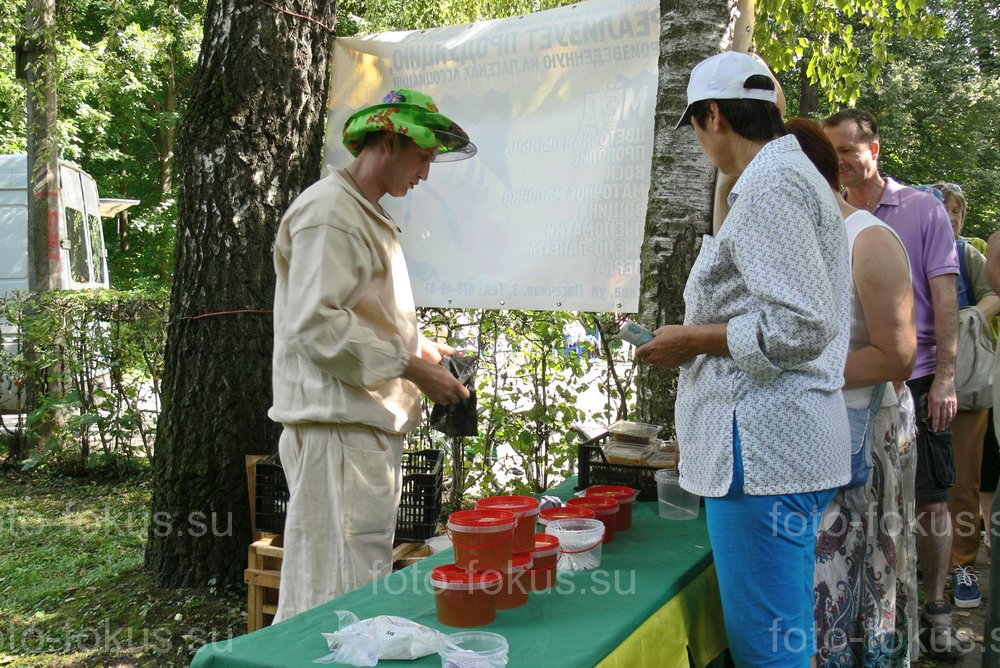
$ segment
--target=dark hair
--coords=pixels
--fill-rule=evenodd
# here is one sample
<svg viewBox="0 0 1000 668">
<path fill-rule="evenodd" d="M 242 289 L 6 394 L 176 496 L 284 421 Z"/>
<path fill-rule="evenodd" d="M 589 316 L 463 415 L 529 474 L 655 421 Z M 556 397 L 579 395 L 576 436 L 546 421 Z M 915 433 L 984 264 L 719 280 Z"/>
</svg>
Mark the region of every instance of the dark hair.
<svg viewBox="0 0 1000 668">
<path fill-rule="evenodd" d="M 790 134 L 794 135 L 803 151 L 834 191 L 839 189 L 838 160 L 835 149 L 820 126 L 811 120 L 799 116 L 788 121 L 786 126 Z"/>
<path fill-rule="evenodd" d="M 858 126 L 860 139 L 869 145 L 879 140 L 879 135 L 878 126 L 876 120 L 872 114 L 863 110 L 852 108 L 845 108 L 832 115 L 823 121 L 822 126 L 823 128 L 839 126 L 847 122 L 853 122 Z"/>
<path fill-rule="evenodd" d="M 692 122 L 697 122 L 700 127 L 704 127 L 708 114 L 709 102 L 715 102 L 718 106 L 719 110 L 735 133 L 744 138 L 753 141 L 763 141 L 787 134 L 780 112 L 775 103 L 763 100 L 749 99 L 711 99 L 696 102 L 691 105 L 692 113 Z M 764 75 L 752 75 L 744 82 L 744 87 L 750 89 L 775 90 L 774 80 Z"/>
</svg>

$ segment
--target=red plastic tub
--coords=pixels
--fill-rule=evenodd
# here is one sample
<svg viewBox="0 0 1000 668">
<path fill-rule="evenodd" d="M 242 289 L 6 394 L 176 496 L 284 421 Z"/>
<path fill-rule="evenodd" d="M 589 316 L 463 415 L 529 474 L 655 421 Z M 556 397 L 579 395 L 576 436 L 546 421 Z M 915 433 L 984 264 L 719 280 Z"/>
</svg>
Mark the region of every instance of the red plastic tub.
<svg viewBox="0 0 1000 668">
<path fill-rule="evenodd" d="M 499 571 L 467 571 L 452 563 L 434 568 L 429 579 L 435 592 L 435 599 L 438 621 L 443 625 L 466 628 L 488 625 L 496 619 L 497 598 L 502 586 L 503 578 Z"/>
<path fill-rule="evenodd" d="M 542 532 L 545 533 L 550 522 L 562 519 L 590 519 L 595 517 L 594 511 L 590 508 L 578 506 L 561 506 L 563 507 L 547 508 L 539 512 L 538 523 L 542 528 Z"/>
<path fill-rule="evenodd" d="M 499 496 L 485 498 L 478 501 L 476 506 L 477 510 L 499 510 L 513 512 L 517 517 L 517 525 L 514 531 L 513 544 L 513 553 L 529 552 L 534 545 L 535 519 L 539 512 L 539 501 L 533 497 L 523 496 Z"/>
<path fill-rule="evenodd" d="M 502 570 L 510 561 L 513 553 L 512 541 L 517 519 L 514 513 L 502 510 L 477 510 L 456 511 L 449 516 L 448 527 L 455 550 L 455 565 L 462 569 L 475 571 Z"/>
<path fill-rule="evenodd" d="M 528 594 L 530 590 L 529 571 L 533 565 L 533 558 L 530 551 L 525 553 L 518 553 L 514 554 L 511 561 L 503 571 L 503 584 L 500 591 L 497 595 L 496 604 L 497 609 L 510 609 L 520 607 L 528 603 Z"/>
<path fill-rule="evenodd" d="M 605 534 L 602 542 L 606 544 L 612 542 L 615 537 L 617 527 L 618 501 L 613 498 L 602 496 L 585 496 L 567 500 L 568 505 L 590 508 L 594 511 L 595 518 L 603 522 L 605 526 Z"/>
<path fill-rule="evenodd" d="M 535 535 L 535 546 L 532 550 L 533 565 L 529 572 L 529 577 L 532 591 L 545 591 L 554 585 L 556 580 L 557 564 L 560 549 L 559 540 L 556 536 L 540 533 Z"/>
<path fill-rule="evenodd" d="M 594 486 L 586 489 L 584 494 L 588 497 L 593 496 L 601 496 L 613 498 L 619 502 L 616 531 L 623 531 L 632 527 L 632 517 L 634 505 L 637 497 L 637 490 L 626 486 L 603 485 L 601 486 Z"/>
</svg>

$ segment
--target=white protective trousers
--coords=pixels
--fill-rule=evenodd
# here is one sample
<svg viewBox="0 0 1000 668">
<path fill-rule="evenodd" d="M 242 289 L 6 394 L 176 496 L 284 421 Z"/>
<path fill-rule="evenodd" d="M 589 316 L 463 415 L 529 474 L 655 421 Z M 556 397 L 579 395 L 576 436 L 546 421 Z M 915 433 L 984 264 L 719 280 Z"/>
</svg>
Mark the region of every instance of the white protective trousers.
<svg viewBox="0 0 1000 668">
<path fill-rule="evenodd" d="M 290 492 L 286 515 L 279 601 L 274 623 L 279 622 L 387 575 L 391 570 L 392 545 L 402 485 L 401 463 L 403 436 L 384 432 L 360 425 L 299 424 L 285 425 L 279 443 L 279 454 Z"/>
</svg>

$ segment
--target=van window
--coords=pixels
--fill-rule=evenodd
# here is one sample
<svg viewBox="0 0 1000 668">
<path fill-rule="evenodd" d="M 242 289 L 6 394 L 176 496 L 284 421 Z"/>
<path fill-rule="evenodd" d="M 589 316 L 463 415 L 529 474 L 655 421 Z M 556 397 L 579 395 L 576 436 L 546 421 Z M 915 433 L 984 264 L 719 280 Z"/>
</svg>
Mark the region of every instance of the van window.
<svg viewBox="0 0 1000 668">
<path fill-rule="evenodd" d="M 90 276 L 88 257 L 88 250 L 86 240 L 86 232 L 83 213 L 78 210 L 66 207 L 66 223 L 71 246 L 69 250 L 71 279 L 78 283 L 90 283 Z"/>
<path fill-rule="evenodd" d="M 102 224 L 99 216 L 89 215 L 90 225 L 91 259 L 91 264 L 93 272 L 93 281 L 98 284 L 105 282 L 104 269 L 104 252 Z"/>
</svg>

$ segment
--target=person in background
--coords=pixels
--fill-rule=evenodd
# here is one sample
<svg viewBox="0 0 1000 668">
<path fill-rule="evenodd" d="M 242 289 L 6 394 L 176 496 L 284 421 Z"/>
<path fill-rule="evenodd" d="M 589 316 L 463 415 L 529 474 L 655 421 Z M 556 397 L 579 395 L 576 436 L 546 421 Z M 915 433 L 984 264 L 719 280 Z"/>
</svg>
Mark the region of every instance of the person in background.
<svg viewBox="0 0 1000 668">
<path fill-rule="evenodd" d="M 953 597 L 956 608 L 975 608 L 981 604 L 981 594 L 974 568 L 981 544 L 980 521 L 982 502 L 980 494 L 985 440 L 988 434 L 989 409 L 959 410 L 952 427 L 956 469 L 955 483 L 948 503 L 954 533 L 952 545 Z M 960 274 L 958 280 L 959 308 L 977 307 L 987 322 L 1000 311 L 1000 299 L 989 286 L 985 272 L 986 258 L 977 248 L 960 234 L 966 214 L 966 201 L 960 186 L 942 183 L 933 186 L 942 193 L 956 240 L 956 247 L 960 265 Z M 995 490 L 995 475 L 992 483 L 987 485 Z"/>
<path fill-rule="evenodd" d="M 980 485 L 980 508 L 984 526 L 988 528 L 984 535 L 984 546 L 990 551 L 989 513 L 1000 477 L 1000 446 L 994 424 L 992 407 L 987 422 L 987 429 L 982 452 L 982 464 L 979 477 Z M 961 234 L 967 214 L 967 201 L 959 184 L 941 182 L 933 186 L 940 194 L 948 212 L 956 238 L 967 243 L 987 257 L 987 243 L 978 237 L 966 237 Z M 989 319 L 990 326 L 996 339 L 1000 340 L 1000 316 L 995 316 Z"/>
<path fill-rule="evenodd" d="M 667 368 L 681 367 L 676 406 L 676 424 L 680 455 L 680 486 L 704 498 L 730 649 L 737 665 L 802 666 L 814 655 L 813 590 L 816 531 L 823 511 L 838 487 L 850 479 L 850 432 L 841 388 L 849 338 L 850 280 L 846 230 L 829 186 L 787 132 L 777 107 L 775 86 L 766 67 L 746 54 L 727 51 L 699 63 L 692 72 L 687 90 L 688 105 L 677 127 L 690 123 L 705 154 L 723 173 L 737 178 L 728 199 L 731 208 L 717 234 L 705 236 L 685 288 L 685 324 L 658 327 L 654 339 L 635 350 L 638 361 Z"/>
<path fill-rule="evenodd" d="M 420 417 L 420 390 L 437 403 L 454 404 L 469 396 L 469 391 L 438 362 L 454 349 L 420 337 L 408 275 L 395 224 L 379 202 L 387 194 L 400 198 L 429 176 L 431 162 L 473 156 L 475 148 L 464 131 L 438 111 L 431 97 L 409 89 L 391 91 L 382 102 L 354 113 L 344 127 L 344 142 L 354 162 L 315 183 L 295 199 L 281 221 L 274 246 L 276 281 L 274 308 L 273 402 L 269 417 L 283 425 L 278 450 L 289 488 L 277 622 L 309 609 L 391 572 L 392 543 L 402 485 L 401 464 L 404 435 L 415 427 Z"/>
<path fill-rule="evenodd" d="M 992 559 L 990 567 L 990 585 L 989 608 L 983 635 L 985 648 L 982 663 L 983 668 L 1000 668 L 1000 559 Z M 1000 293 L 1000 232 L 995 232 L 988 238 L 988 245 L 986 273 L 988 282 L 995 293 Z M 1000 539 L 1000 495 L 995 495 L 990 510 L 987 527 L 993 541 Z M 1000 412 L 1000 392 L 993 391 L 993 414 L 995 422 Z M 995 425 L 996 430 L 1000 433 L 1000 425 Z M 994 386 L 998 378 L 994 375 Z"/>
<path fill-rule="evenodd" d="M 924 645 L 935 657 L 953 659 L 973 651 L 976 643 L 959 637 L 954 630 L 951 604 L 944 597 L 951 551 L 952 530 L 947 501 L 955 478 L 951 426 L 957 412 L 954 378 L 958 325 L 956 281 L 958 266 L 954 238 L 944 206 L 932 195 L 903 186 L 879 173 L 878 159 L 881 146 L 876 120 L 868 112 L 847 108 L 827 118 L 822 125 L 838 156 L 838 174 L 847 203 L 872 213 L 899 234 L 910 260 L 914 291 L 918 344 L 916 365 L 908 385 L 914 397 L 917 428 L 917 459 L 915 489 L 916 517 L 919 524 L 916 546 L 925 584 L 927 601 L 922 612 L 927 631 Z"/>
<path fill-rule="evenodd" d="M 898 433 L 897 386 L 901 391 L 913 368 L 916 354 L 916 331 L 909 261 L 898 235 L 871 214 L 851 206 L 840 196 L 836 153 L 819 124 L 797 117 L 786 125 L 830 186 L 844 219 L 851 250 L 854 293 L 850 322 L 851 339 L 844 375 L 844 397 L 849 408 L 868 410 L 877 385 L 885 383 L 884 393 L 874 422 L 871 475 L 863 487 L 839 490 L 824 514 L 816 548 L 815 611 L 819 665 L 886 666 L 909 666 L 909 631 L 906 613 L 907 528 L 901 519 L 905 510 Z"/>
</svg>

